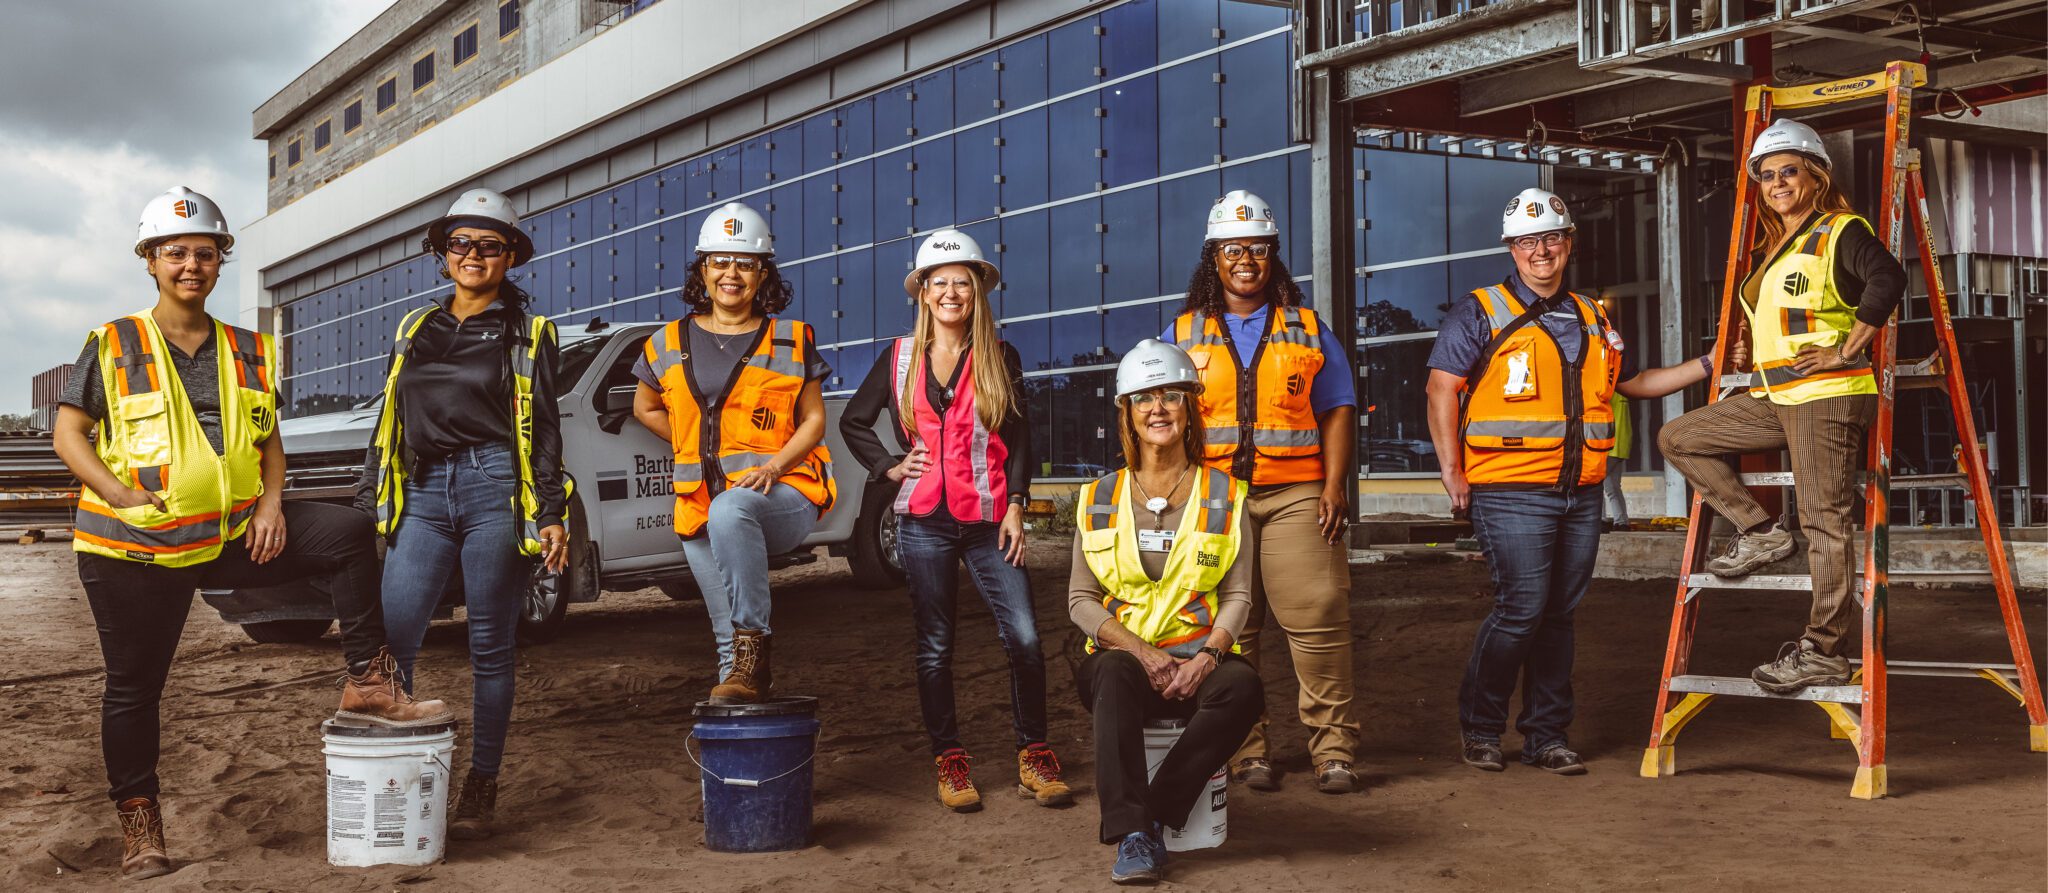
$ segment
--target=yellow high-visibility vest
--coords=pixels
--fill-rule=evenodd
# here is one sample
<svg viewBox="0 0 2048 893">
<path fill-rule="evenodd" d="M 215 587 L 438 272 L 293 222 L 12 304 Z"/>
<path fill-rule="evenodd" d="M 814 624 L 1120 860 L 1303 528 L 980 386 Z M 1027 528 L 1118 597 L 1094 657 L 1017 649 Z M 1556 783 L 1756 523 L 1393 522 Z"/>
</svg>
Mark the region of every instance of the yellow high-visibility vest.
<svg viewBox="0 0 2048 893">
<path fill-rule="evenodd" d="M 1077 505 L 1077 524 L 1087 565 L 1102 585 L 1105 607 L 1119 624 L 1152 645 L 1187 656 L 1208 640 L 1218 611 L 1218 599 L 1215 591 L 1241 551 L 1240 518 L 1247 484 L 1217 469 L 1205 467 L 1197 478 L 1158 581 L 1151 579 L 1141 561 L 1137 541 L 1137 525 L 1129 509 L 1127 472 L 1120 470 L 1086 484 Z M 1090 653 L 1097 647 L 1092 639 L 1086 645 Z"/>
<path fill-rule="evenodd" d="M 1870 226 L 1863 218 L 1845 212 L 1820 215 L 1808 229 L 1794 237 L 1789 249 L 1761 273 L 1756 306 L 1741 302 L 1750 322 L 1754 356 L 1762 387 L 1751 388 L 1750 395 L 1782 405 L 1795 405 L 1829 397 L 1878 393 L 1867 354 L 1843 368 L 1804 374 L 1792 367 L 1800 350 L 1809 346 L 1840 346 L 1855 324 L 1855 309 L 1842 300 L 1834 280 L 1835 256 L 1841 237 L 1850 225 Z"/>
</svg>

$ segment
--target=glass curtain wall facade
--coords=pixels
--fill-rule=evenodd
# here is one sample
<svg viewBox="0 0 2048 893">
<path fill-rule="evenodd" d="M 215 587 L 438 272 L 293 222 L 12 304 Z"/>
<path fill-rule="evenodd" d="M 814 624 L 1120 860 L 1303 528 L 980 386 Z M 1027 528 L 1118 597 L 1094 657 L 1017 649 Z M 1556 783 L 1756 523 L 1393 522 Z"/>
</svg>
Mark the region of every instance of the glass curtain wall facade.
<svg viewBox="0 0 2048 893">
<path fill-rule="evenodd" d="M 827 393 L 851 393 L 889 340 L 908 333 L 915 311 L 900 287 L 922 233 L 956 224 L 992 252 L 1005 280 L 992 298 L 1002 334 L 1022 355 L 1042 476 L 1091 477 L 1118 463 L 1109 412 L 1114 363 L 1132 343 L 1158 334 L 1174 317 L 1199 253 L 1206 210 L 1226 189 L 1247 188 L 1269 199 L 1281 213 L 1287 266 L 1297 273 L 1310 269 L 1309 153 L 1288 139 L 1292 54 L 1288 9 L 1234 0 L 1128 0 L 866 95 L 526 217 L 538 256 L 515 275 L 541 312 L 572 332 L 598 317 L 609 323 L 672 319 L 685 312 L 679 296 L 697 230 L 707 213 L 730 200 L 746 202 L 771 220 L 780 268 L 797 295 L 783 316 L 808 321 L 834 371 Z M 434 258 L 416 257 L 302 297 L 282 307 L 280 329 L 286 352 L 285 398 L 298 416 L 342 409 L 378 393 L 393 329 L 407 310 L 448 293 Z"/>
</svg>

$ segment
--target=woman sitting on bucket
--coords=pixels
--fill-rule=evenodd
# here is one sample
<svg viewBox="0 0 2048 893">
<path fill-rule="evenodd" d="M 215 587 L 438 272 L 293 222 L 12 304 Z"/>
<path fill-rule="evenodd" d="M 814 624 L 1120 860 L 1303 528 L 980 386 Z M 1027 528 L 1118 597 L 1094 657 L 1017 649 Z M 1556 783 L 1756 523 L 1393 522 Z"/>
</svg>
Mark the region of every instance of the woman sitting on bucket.
<svg viewBox="0 0 2048 893">
<path fill-rule="evenodd" d="M 1085 485 L 1080 494 L 1069 601 L 1070 617 L 1091 639 L 1075 677 L 1083 705 L 1094 715 L 1102 842 L 1119 846 L 1110 879 L 1120 884 L 1157 882 L 1166 859 L 1162 825 L 1181 829 L 1210 780 L 1230 757 L 1263 710 L 1264 691 L 1254 669 L 1236 653 L 1235 639 L 1250 610 L 1252 562 L 1236 560 L 1248 537 L 1243 510 L 1246 485 L 1200 463 L 1204 433 L 1194 405 L 1202 385 L 1186 351 L 1150 338 L 1128 352 L 1118 366 L 1116 403 L 1126 468 Z M 1148 782 L 1143 723 L 1167 717 L 1186 720 L 1185 731 Z"/>
</svg>

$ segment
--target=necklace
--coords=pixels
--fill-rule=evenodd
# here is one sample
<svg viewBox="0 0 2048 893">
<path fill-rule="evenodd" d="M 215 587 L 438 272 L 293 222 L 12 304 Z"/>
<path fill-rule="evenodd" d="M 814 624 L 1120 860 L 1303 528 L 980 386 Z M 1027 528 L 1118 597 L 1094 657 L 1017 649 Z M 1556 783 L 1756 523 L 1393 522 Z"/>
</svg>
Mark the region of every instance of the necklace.
<svg viewBox="0 0 2048 893">
<path fill-rule="evenodd" d="M 731 344 L 743 335 L 750 335 L 756 330 L 752 329 L 727 335 L 723 335 L 710 329 L 701 319 L 698 324 L 698 328 L 710 335 L 717 344 L 720 353 L 729 353 Z"/>
<path fill-rule="evenodd" d="M 1151 496 L 1147 492 L 1143 486 L 1137 473 L 1132 472 L 1132 483 L 1137 488 L 1140 495 L 1145 496 L 1144 508 L 1154 514 L 1156 524 L 1161 522 L 1163 514 L 1170 507 L 1168 498 Z M 1193 466 L 1191 464 L 1183 468 L 1182 474 L 1168 491 L 1169 495 L 1178 491 L 1179 487 L 1186 479 Z"/>
</svg>

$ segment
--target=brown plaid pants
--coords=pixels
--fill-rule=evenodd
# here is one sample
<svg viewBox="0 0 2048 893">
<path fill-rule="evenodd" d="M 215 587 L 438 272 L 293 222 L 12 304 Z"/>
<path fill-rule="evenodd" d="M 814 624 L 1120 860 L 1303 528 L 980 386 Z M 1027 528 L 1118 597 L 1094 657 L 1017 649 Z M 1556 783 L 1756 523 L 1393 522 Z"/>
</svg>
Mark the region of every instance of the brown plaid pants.
<svg viewBox="0 0 2048 893">
<path fill-rule="evenodd" d="M 1857 492 L 1855 477 L 1864 465 L 1863 435 L 1876 416 L 1876 395 L 1852 395 L 1823 398 L 1796 405 L 1784 405 L 1738 393 L 1682 415 L 1661 428 L 1658 442 L 1665 457 L 1701 493 L 1707 503 L 1742 530 L 1771 519 L 1743 485 L 1729 458 L 1732 454 L 1788 450 L 1801 525 L 1809 541 L 1808 554 L 1813 584 L 1811 613 L 1804 636 L 1823 654 L 1841 656 L 1852 619 L 1854 505 Z"/>
</svg>

